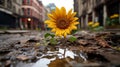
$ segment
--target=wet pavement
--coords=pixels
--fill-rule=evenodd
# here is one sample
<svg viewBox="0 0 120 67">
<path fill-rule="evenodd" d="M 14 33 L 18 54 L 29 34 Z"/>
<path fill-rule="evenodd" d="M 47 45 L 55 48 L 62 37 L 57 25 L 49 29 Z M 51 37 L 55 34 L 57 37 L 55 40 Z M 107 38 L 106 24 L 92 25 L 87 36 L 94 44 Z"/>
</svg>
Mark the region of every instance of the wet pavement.
<svg viewBox="0 0 120 67">
<path fill-rule="evenodd" d="M 19 31 L 19 33 L 8 33 L 0 34 L 0 67 L 90 67 L 116 67 L 120 66 L 120 58 L 119 60 L 120 52 L 119 48 L 120 46 L 120 39 L 118 34 L 108 33 L 104 32 L 104 33 L 89 33 L 84 31 L 74 34 L 75 37 L 77 37 L 77 41 L 73 42 L 71 42 L 67 40 L 64 42 L 65 40 L 63 39 L 59 39 L 57 44 L 56 45 L 52 45 L 46 42 L 43 37 L 45 32 L 41 32 L 33 31 L 31 32 L 23 33 L 22 31 L 22 35 Z"/>
</svg>

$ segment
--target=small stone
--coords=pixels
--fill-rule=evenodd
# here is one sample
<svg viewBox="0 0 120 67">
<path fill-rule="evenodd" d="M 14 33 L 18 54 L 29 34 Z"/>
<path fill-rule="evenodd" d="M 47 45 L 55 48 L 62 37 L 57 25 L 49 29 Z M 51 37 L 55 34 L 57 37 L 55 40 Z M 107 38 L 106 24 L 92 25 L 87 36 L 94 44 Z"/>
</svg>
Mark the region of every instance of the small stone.
<svg viewBox="0 0 120 67">
<path fill-rule="evenodd" d="M 78 40 L 78 43 L 84 45 L 86 45 L 88 42 L 85 40 Z"/>
<path fill-rule="evenodd" d="M 9 66 L 11 63 L 11 61 L 10 60 L 6 61 L 6 62 L 5 66 Z"/>
<path fill-rule="evenodd" d="M 18 58 L 17 59 L 24 61 L 29 59 L 30 58 L 25 55 L 20 55 L 16 57 Z"/>
</svg>

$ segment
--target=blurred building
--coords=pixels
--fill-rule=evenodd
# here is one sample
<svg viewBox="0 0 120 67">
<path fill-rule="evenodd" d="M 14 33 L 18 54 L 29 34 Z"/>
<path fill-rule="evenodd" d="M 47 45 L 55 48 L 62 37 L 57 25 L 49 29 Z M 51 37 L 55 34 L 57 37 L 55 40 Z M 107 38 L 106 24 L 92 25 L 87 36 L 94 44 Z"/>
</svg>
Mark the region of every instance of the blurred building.
<svg viewBox="0 0 120 67">
<path fill-rule="evenodd" d="M 12 10 L 14 17 L 15 15 L 15 24 L 16 28 L 21 29 L 22 27 L 20 19 L 22 14 L 23 14 L 22 9 L 21 11 L 22 0 L 13 0 L 13 4 L 12 2 L 13 8 L 13 12 Z"/>
<path fill-rule="evenodd" d="M 23 14 L 21 19 L 22 23 L 24 29 L 44 29 L 43 16 L 43 11 L 44 7 L 41 1 L 37 0 L 22 0 L 22 8 Z"/>
<path fill-rule="evenodd" d="M 20 0 L 0 0 L 0 28 L 5 28 L 9 29 L 7 28 L 12 29 L 19 28 L 20 24 L 20 23 L 19 19 L 22 13 L 21 12 L 21 7 L 22 1 Z"/>
<path fill-rule="evenodd" d="M 74 0 L 74 11 L 77 12 L 76 16 L 79 17 L 80 15 L 78 14 L 83 12 L 79 12 L 82 10 L 79 10 L 83 8 L 79 6 L 82 6 L 80 3 L 81 0 Z M 78 28 L 79 30 L 81 26 L 80 25 L 79 23 Z M 80 20 L 78 21 L 80 22 Z"/>
<path fill-rule="evenodd" d="M 44 8 L 43 13 L 44 11 L 43 15 L 44 13 L 43 18 L 44 22 L 46 20 L 48 20 L 48 18 L 47 14 L 50 13 L 50 9 L 49 9 L 45 7 Z M 45 23 L 44 26 L 45 30 L 47 30 L 47 25 Z"/>
<path fill-rule="evenodd" d="M 99 22 L 100 24 L 100 26 L 104 26 L 105 28 L 106 24 L 106 18 L 109 17 L 114 14 L 119 14 L 120 17 L 120 0 L 74 0 L 74 11 L 78 13 L 77 16 L 79 17 L 79 21 L 81 22 L 79 26 L 79 28 L 83 28 L 84 29 L 88 26 L 88 22 L 92 21 L 95 22 Z"/>
</svg>

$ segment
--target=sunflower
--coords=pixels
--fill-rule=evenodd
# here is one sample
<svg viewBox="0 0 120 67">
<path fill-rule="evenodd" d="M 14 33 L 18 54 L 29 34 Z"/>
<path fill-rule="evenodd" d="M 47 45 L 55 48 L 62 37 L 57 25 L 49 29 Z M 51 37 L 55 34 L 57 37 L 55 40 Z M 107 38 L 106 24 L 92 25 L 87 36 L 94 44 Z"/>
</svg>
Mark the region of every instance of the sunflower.
<svg viewBox="0 0 120 67">
<path fill-rule="evenodd" d="M 93 24 L 92 27 L 98 27 L 99 26 L 99 22 L 97 22 Z"/>
<path fill-rule="evenodd" d="M 90 21 L 92 22 L 88 22 L 88 26 L 90 26 L 94 24 L 94 22 Z"/>
<path fill-rule="evenodd" d="M 72 9 L 67 12 L 69 13 L 67 13 L 65 8 L 63 7 L 60 8 L 60 9 L 56 7 L 55 11 L 52 11 L 49 15 L 48 13 L 49 20 L 46 20 L 45 22 L 48 26 L 48 27 L 52 29 L 51 31 L 55 33 L 56 36 L 62 36 L 66 37 L 66 35 L 71 33 L 72 30 L 76 30 L 77 29 L 76 25 L 80 23 L 76 21 L 79 19 L 77 17 L 73 17 L 76 15 L 76 12 L 73 12 L 72 14 Z"/>
<path fill-rule="evenodd" d="M 111 19 L 119 17 L 119 14 L 112 14 L 114 15 L 110 16 Z"/>
</svg>

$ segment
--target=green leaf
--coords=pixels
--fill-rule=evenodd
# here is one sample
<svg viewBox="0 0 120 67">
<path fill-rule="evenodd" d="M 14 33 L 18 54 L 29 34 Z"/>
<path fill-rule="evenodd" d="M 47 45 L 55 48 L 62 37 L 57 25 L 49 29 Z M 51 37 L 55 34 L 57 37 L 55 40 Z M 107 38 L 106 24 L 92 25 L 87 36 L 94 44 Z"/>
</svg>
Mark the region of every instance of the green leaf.
<svg viewBox="0 0 120 67">
<path fill-rule="evenodd" d="M 50 43 L 54 45 L 58 43 L 57 42 L 55 38 L 51 38 L 50 41 Z"/>
<path fill-rule="evenodd" d="M 50 36 L 53 38 L 56 36 L 53 34 L 47 33 L 43 36 L 46 38 Z"/>
<path fill-rule="evenodd" d="M 51 37 L 54 38 L 56 36 L 53 34 L 51 34 Z"/>
<path fill-rule="evenodd" d="M 46 39 L 49 35 L 50 36 L 52 35 L 50 33 L 46 33 L 44 36 Z"/>
<path fill-rule="evenodd" d="M 112 23 L 110 18 L 108 16 L 106 19 L 106 23 L 107 25 L 111 25 Z"/>
<path fill-rule="evenodd" d="M 75 34 L 77 31 L 78 30 L 72 30 L 71 34 Z"/>
<path fill-rule="evenodd" d="M 73 42 L 77 40 L 77 38 L 73 36 L 72 35 L 69 39 L 70 42 Z"/>
<path fill-rule="evenodd" d="M 99 31 L 104 30 L 104 27 L 102 26 L 101 26 L 94 28 L 95 31 Z"/>
</svg>

